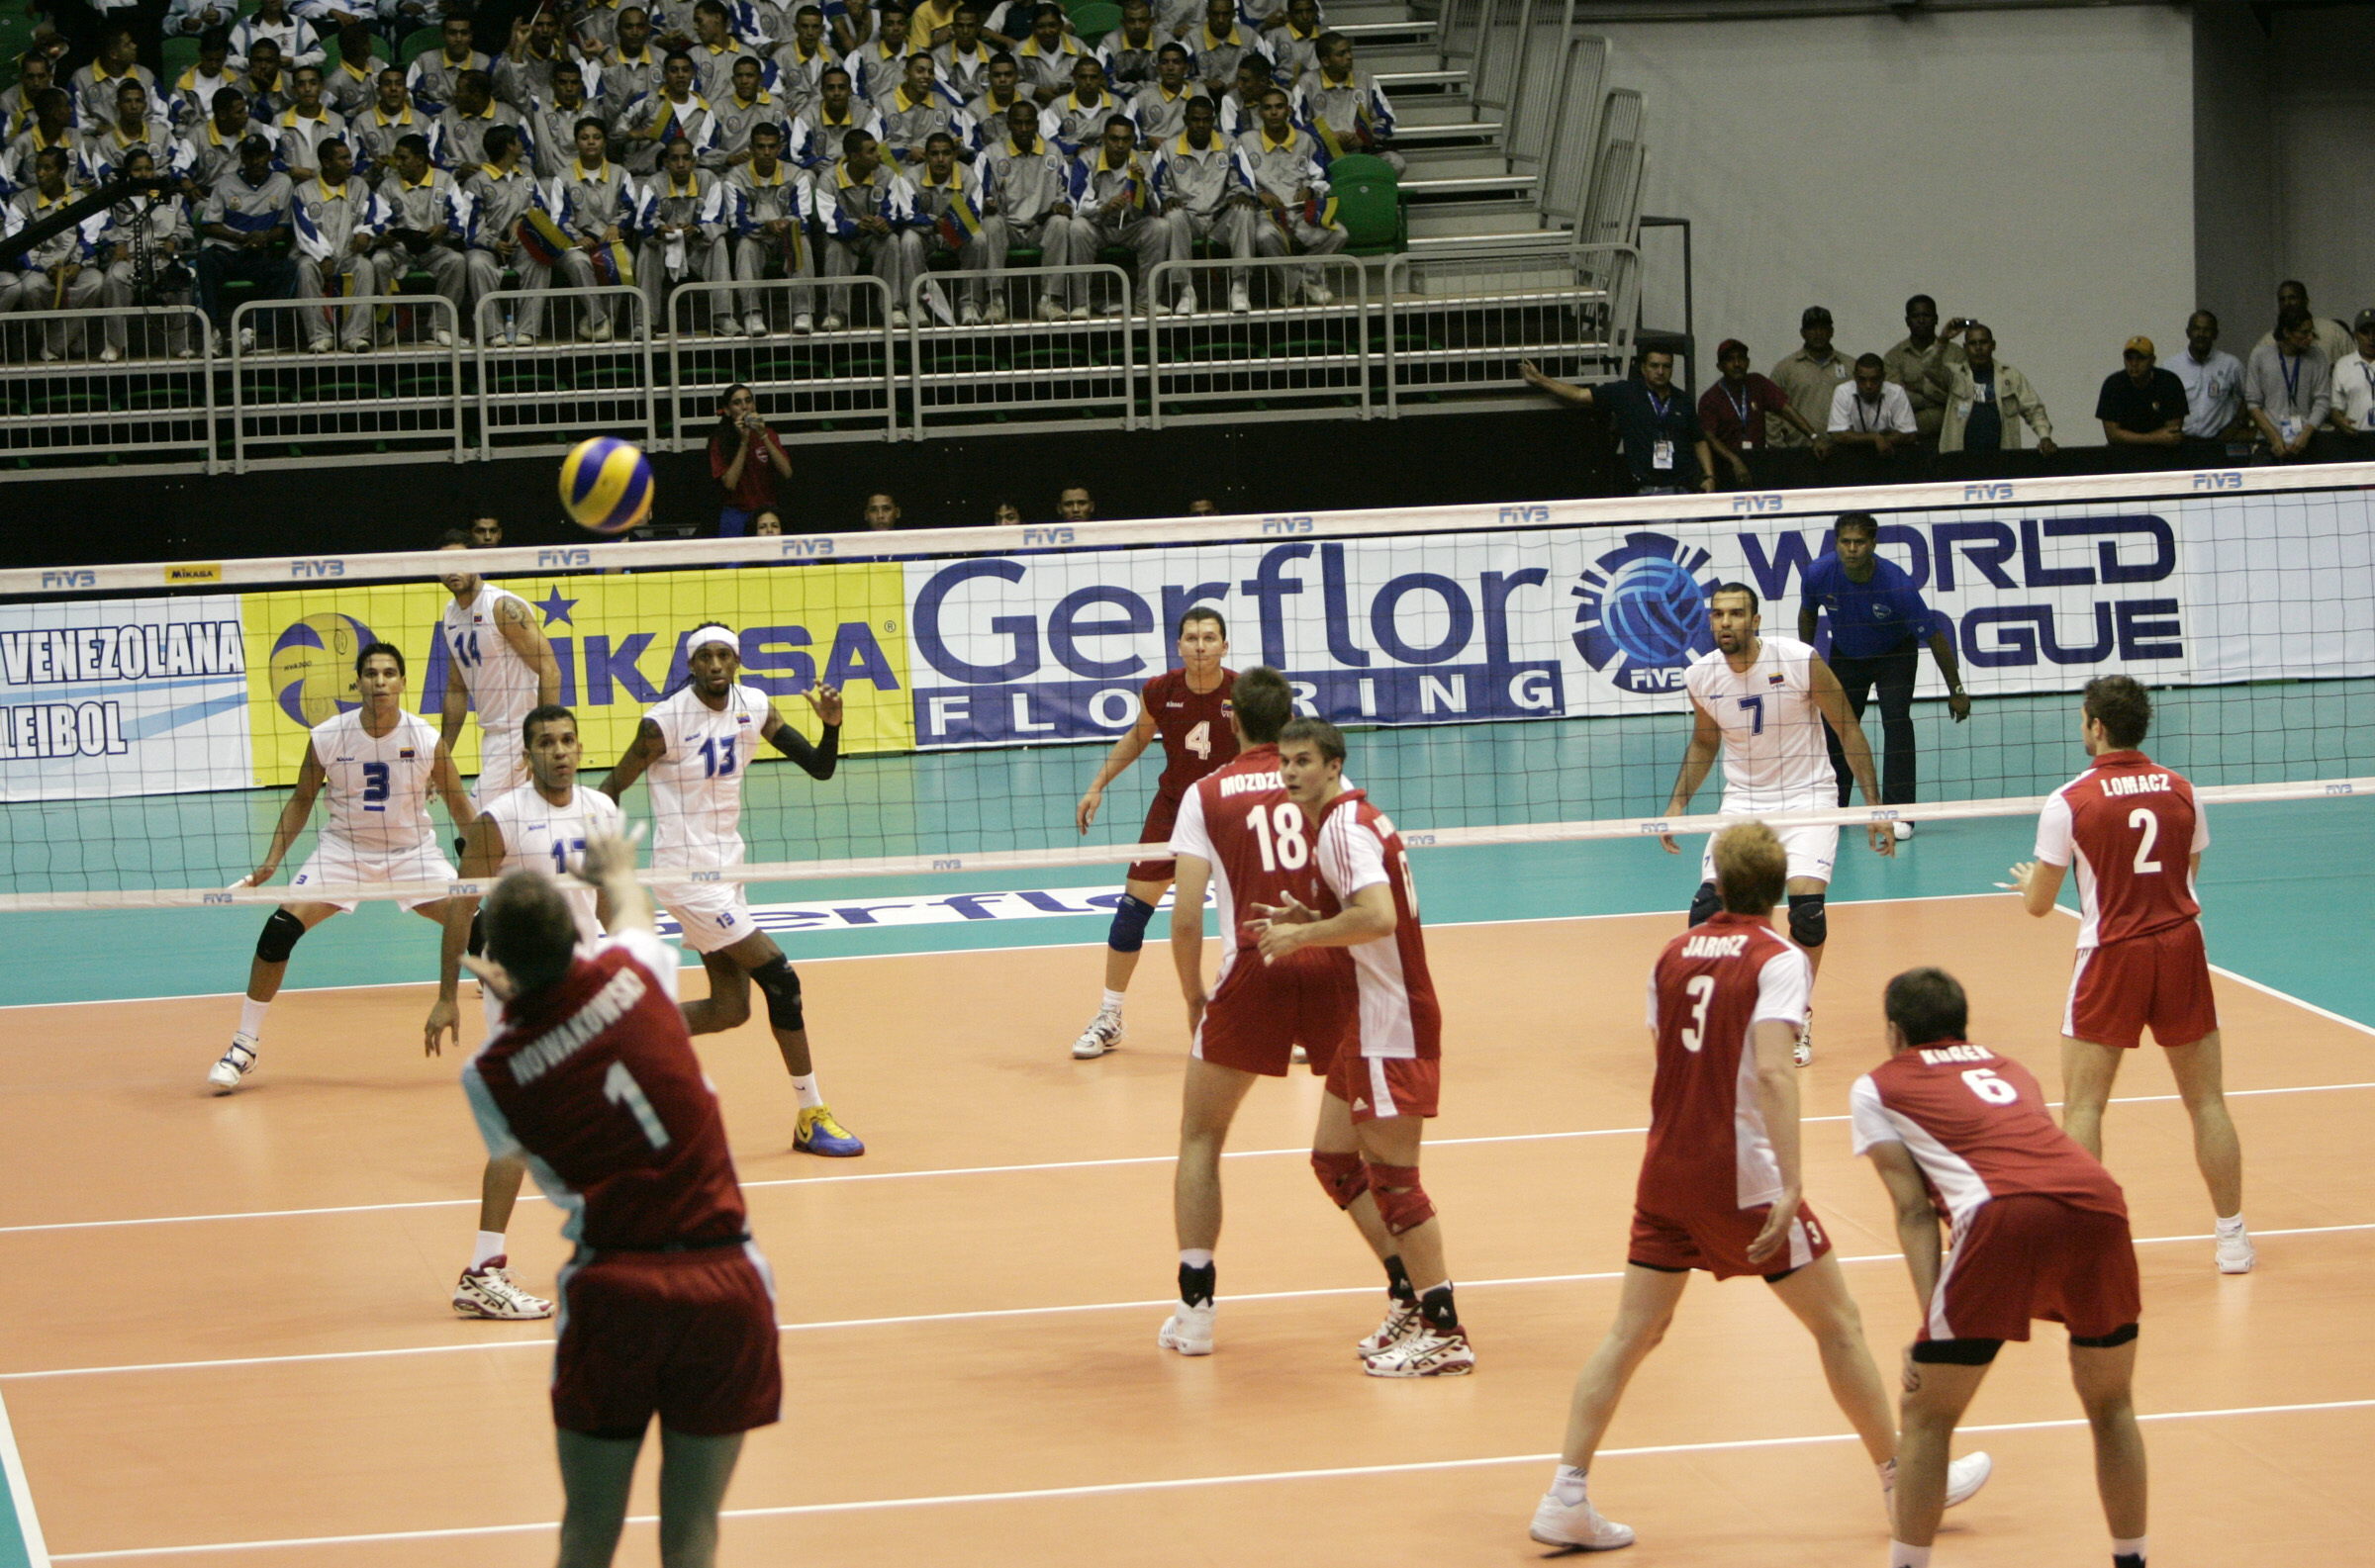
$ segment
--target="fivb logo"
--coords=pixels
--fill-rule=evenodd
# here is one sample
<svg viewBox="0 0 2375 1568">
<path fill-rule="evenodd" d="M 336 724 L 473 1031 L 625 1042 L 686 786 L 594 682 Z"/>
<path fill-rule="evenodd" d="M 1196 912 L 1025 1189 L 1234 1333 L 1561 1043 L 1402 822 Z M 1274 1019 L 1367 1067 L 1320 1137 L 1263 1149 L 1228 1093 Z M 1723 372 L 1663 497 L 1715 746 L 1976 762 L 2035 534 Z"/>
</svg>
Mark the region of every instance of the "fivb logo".
<svg viewBox="0 0 2375 1568">
<path fill-rule="evenodd" d="M 2007 504 L 2014 500 L 2014 486 L 2007 482 L 1966 484 L 1963 489 L 1963 499 L 1966 504 Z"/>
<path fill-rule="evenodd" d="M 41 587 L 45 590 L 64 590 L 97 588 L 97 576 L 95 571 L 85 570 L 44 570 L 41 575 Z"/>
<path fill-rule="evenodd" d="M 1758 494 L 1733 497 L 1732 509 L 1736 514 L 1760 514 L 1781 512 L 1787 509 L 1787 498 L 1779 494 Z"/>
<path fill-rule="evenodd" d="M 1624 548 L 1602 555 L 1570 594 L 1580 600 L 1573 641 L 1584 660 L 1627 692 L 1679 691 L 1683 667 L 1715 646 L 1707 623 L 1706 602 L 1716 583 L 1696 577 L 1711 558 L 1707 551 L 1682 544 L 1662 534 L 1645 531 L 1626 535 Z"/>
<path fill-rule="evenodd" d="M 2192 477 L 2192 489 L 2197 492 L 2235 492 L 2244 489 L 2244 475 L 2238 471 L 2207 471 L 2194 473 Z"/>
<path fill-rule="evenodd" d="M 581 568 L 592 567 L 592 550 L 581 547 L 541 549 L 537 552 L 537 570 Z"/>
</svg>

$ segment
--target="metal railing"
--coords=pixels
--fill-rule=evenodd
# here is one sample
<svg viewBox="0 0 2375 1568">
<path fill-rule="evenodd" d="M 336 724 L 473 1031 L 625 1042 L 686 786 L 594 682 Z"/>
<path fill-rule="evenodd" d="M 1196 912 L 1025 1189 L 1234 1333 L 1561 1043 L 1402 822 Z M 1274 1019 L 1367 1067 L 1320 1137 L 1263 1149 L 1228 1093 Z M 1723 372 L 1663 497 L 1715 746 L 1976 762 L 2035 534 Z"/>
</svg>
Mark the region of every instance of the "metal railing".
<svg viewBox="0 0 2375 1568">
<path fill-rule="evenodd" d="M 577 289 L 511 290 L 487 294 L 475 303 L 474 398 L 478 424 L 476 450 L 480 458 L 561 448 L 593 434 L 627 436 L 649 446 L 657 440 L 659 394 L 655 384 L 649 316 L 642 291 L 622 284 Z M 491 349 L 490 339 L 508 318 L 515 330 L 523 316 L 535 323 L 535 342 Z M 607 340 L 593 341 L 598 325 L 608 324 Z"/>
<path fill-rule="evenodd" d="M 1608 45 L 1604 38 L 1585 36 L 1567 41 L 1554 95 L 1550 100 L 1543 144 L 1547 149 L 1542 167 L 1541 203 L 1544 214 L 1577 228 L 1588 203 L 1606 75 Z"/>
<path fill-rule="evenodd" d="M 214 339 L 202 314 L 190 305 L 15 313 L 0 319 L 0 475 L 48 473 L 63 468 L 133 466 L 155 472 L 212 473 L 218 468 Z M 125 357 L 114 364 L 97 358 L 109 346 Z"/>
<path fill-rule="evenodd" d="M 328 456 L 415 458 L 441 451 L 452 461 L 463 456 L 462 368 L 459 316 L 451 302 L 434 294 L 381 297 L 370 300 L 259 300 L 238 305 L 232 317 L 229 411 L 233 466 L 241 470 L 313 465 Z M 351 337 L 347 318 L 358 313 L 366 319 L 363 337 Z"/>
<path fill-rule="evenodd" d="M 1534 360 L 1552 374 L 1569 376 L 1593 367 L 1621 369 L 1629 355 L 1637 311 L 1639 255 L 1631 245 L 1606 245 L 1556 252 L 1406 254 L 1388 259 L 1382 318 L 1389 416 L 1426 412 L 1460 412 L 1462 405 L 1442 403 L 1444 394 L 1524 390 L 1520 361 Z"/>
<path fill-rule="evenodd" d="M 1152 314 L 1146 323 L 1150 425 L 1234 421 L 1279 410 L 1340 411 L 1347 416 L 1370 417 L 1376 385 L 1370 272 L 1357 257 L 1325 256 L 1164 262 L 1152 269 L 1145 288 L 1154 300 L 1169 305 L 1184 286 L 1195 289 L 1194 314 Z M 1239 286 L 1256 309 L 1242 314 L 1228 309 Z"/>
<path fill-rule="evenodd" d="M 695 282 L 678 285 L 667 310 L 674 330 L 666 340 L 665 415 L 675 451 L 691 450 L 706 443 L 721 390 L 736 383 L 748 385 L 758 406 L 780 438 L 828 440 L 871 435 L 890 441 L 901 434 L 901 399 L 889 286 L 878 277 L 856 276 L 826 284 L 804 277 L 727 283 Z M 825 299 L 848 297 L 839 309 L 848 324 L 832 332 L 815 329 Z M 754 335 L 740 329 L 754 309 L 766 330 Z M 721 314 L 736 329 L 728 336 L 714 331 Z M 809 330 L 794 330 L 805 318 Z"/>
<path fill-rule="evenodd" d="M 1119 266 L 1097 263 L 1017 271 L 927 271 L 910 282 L 904 339 L 911 432 L 915 439 L 961 431 L 1009 429 L 1018 421 L 1062 417 L 1070 427 L 1136 429 L 1139 421 L 1137 296 L 1130 274 Z M 1005 322 L 958 324 L 963 300 L 978 281 L 1004 310 Z M 1034 307 L 1043 290 L 1087 316 L 1049 321 L 1019 307 L 1028 299 Z"/>
</svg>

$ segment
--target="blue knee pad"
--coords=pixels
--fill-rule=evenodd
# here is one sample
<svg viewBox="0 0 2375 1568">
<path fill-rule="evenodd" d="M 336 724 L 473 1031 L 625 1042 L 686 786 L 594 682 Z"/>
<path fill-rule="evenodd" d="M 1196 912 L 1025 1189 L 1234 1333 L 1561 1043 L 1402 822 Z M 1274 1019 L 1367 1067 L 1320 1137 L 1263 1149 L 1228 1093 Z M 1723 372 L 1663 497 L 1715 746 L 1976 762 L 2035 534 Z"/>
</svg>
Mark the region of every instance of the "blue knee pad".
<svg viewBox="0 0 2375 1568">
<path fill-rule="evenodd" d="M 306 934 L 304 923 L 285 909 L 276 909 L 263 926 L 255 950 L 258 959 L 267 964 L 282 964 L 286 962 L 298 941 Z"/>
<path fill-rule="evenodd" d="M 1146 929 L 1155 911 L 1155 906 L 1126 892 L 1116 907 L 1108 934 L 1108 946 L 1115 952 L 1136 953 L 1142 949 Z"/>
<path fill-rule="evenodd" d="M 1689 908 L 1687 924 L 1692 927 L 1703 924 L 1722 909 L 1721 897 L 1713 880 L 1702 881 L 1695 892 Z"/>
<path fill-rule="evenodd" d="M 796 1033 L 806 1027 L 800 980 L 780 952 L 775 958 L 750 972 L 751 981 L 766 994 L 768 1018 L 773 1028 Z"/>
<path fill-rule="evenodd" d="M 1789 929 L 1792 940 L 1801 948 L 1812 949 L 1821 947 L 1827 939 L 1826 895 L 1822 893 L 1787 895 Z"/>
</svg>

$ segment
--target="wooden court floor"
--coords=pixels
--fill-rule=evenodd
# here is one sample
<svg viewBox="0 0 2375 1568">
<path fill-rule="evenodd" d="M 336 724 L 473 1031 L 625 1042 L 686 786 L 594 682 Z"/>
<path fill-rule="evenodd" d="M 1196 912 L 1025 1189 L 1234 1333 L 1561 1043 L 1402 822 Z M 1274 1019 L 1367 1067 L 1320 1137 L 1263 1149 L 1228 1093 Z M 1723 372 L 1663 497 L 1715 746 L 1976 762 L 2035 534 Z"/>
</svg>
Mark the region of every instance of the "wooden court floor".
<svg viewBox="0 0 2375 1568">
<path fill-rule="evenodd" d="M 1257 1089 L 1232 1141 L 1217 1355 L 1187 1362 L 1154 1346 L 1176 1266 L 1168 1207 L 1183 1025 L 1161 950 L 1150 949 L 1118 1055 L 1078 1064 L 1066 1053 L 1093 991 L 1096 952 L 1078 948 L 841 961 L 803 968 L 824 1087 L 871 1153 L 839 1163 L 790 1153 L 791 1091 L 759 1027 L 701 1042 L 782 1295 L 787 1419 L 753 1437 L 728 1500 L 725 1563 L 1519 1564 L 1542 1556 L 1523 1531 L 1559 1441 L 1570 1380 L 1611 1317 L 1651 1074 L 1640 1019 L 1646 965 L 1676 922 L 1664 916 L 1518 922 L 1429 933 L 1448 1018 L 1446 1106 L 1425 1163 L 1481 1365 L 1473 1378 L 1400 1384 L 1362 1377 L 1351 1348 L 1382 1307 L 1374 1263 L 1315 1188 L 1303 1154 L 1319 1089 L 1308 1077 Z M 54 1561 L 372 1568 L 548 1560 L 559 1501 L 545 1398 L 547 1328 L 457 1322 L 443 1303 L 469 1245 L 480 1153 L 448 1061 L 420 1058 L 423 985 L 287 994 L 248 1091 L 216 1101 L 201 1081 L 236 1014 L 228 997 L 0 1012 L 0 1382 Z M 2349 1561 L 2375 1533 L 2366 1455 L 2375 1448 L 2375 1171 L 2361 1133 L 2375 1107 L 2375 1036 L 2232 979 L 2220 992 L 2260 1270 L 2218 1276 L 2183 1114 L 2153 1051 L 2138 1052 L 2108 1124 L 2110 1164 L 2129 1190 L 2146 1292 L 2138 1392 L 2152 1461 L 2154 1568 Z M 1628 1564 L 1876 1564 L 1887 1535 L 1876 1489 L 1801 1332 L 1758 1283 L 1700 1281 L 1628 1398 L 1594 1473 L 1595 1499 L 1641 1532 Z M 2026 1060 L 2050 1086 L 2073 921 L 2030 921 L 1999 896 L 1839 907 L 1817 1002 L 1819 1061 L 1804 1074 L 1809 1199 L 1832 1226 L 1885 1373 L 1916 1323 L 1879 1183 L 1848 1153 L 1847 1091 L 1880 1053 L 1877 990 L 1897 968 L 1945 962 L 1974 994 L 1974 1036 Z M 2056 1329 L 2003 1355 L 1969 1418 L 1998 1474 L 1940 1538 L 1940 1565 L 2099 1565 L 2107 1548 Z M 527 1200 L 511 1232 L 522 1281 L 546 1288 L 562 1255 L 554 1211 Z M 620 1562 L 657 1560 L 649 1522 L 630 1527 Z"/>
</svg>

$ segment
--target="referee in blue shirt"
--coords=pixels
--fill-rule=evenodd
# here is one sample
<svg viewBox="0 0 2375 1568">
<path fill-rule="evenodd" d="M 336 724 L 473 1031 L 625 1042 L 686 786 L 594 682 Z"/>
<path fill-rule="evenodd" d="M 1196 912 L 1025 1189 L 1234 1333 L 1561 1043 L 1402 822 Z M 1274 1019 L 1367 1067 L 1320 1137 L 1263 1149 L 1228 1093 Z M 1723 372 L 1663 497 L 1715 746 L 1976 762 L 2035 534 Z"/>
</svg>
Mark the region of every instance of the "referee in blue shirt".
<svg viewBox="0 0 2375 1568">
<path fill-rule="evenodd" d="M 1821 615 L 1827 612 L 1833 633 L 1828 660 L 1859 721 L 1876 687 L 1882 715 L 1882 804 L 1912 803 L 1916 797 L 1916 732 L 1911 713 L 1920 648 L 1926 641 L 1949 692 L 1948 708 L 1955 722 L 1966 720 L 1970 707 L 1951 640 L 1933 626 L 1930 611 L 1906 571 L 1876 554 L 1877 520 L 1867 512 L 1849 512 L 1836 519 L 1833 548 L 1808 567 L 1798 622 L 1799 640 L 1813 643 Z M 1836 732 L 1827 735 L 1832 762 L 1841 782 L 1840 806 L 1849 804 L 1851 776 Z M 1911 837 L 1912 823 L 1900 821 L 1895 828 L 1899 839 Z"/>
</svg>

